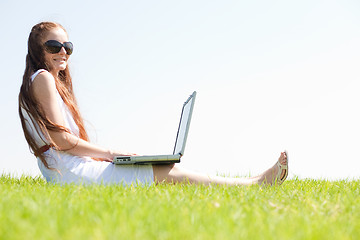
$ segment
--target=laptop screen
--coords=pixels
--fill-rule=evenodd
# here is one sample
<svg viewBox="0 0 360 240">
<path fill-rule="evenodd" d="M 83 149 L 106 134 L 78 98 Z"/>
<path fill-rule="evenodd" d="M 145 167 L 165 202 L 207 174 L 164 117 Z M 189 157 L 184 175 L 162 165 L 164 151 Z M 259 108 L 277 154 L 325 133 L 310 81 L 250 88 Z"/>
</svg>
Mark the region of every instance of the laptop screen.
<svg viewBox="0 0 360 240">
<path fill-rule="evenodd" d="M 188 133 L 189 128 L 193 109 L 195 99 L 196 95 L 196 92 L 193 92 L 193 93 L 184 104 L 183 107 L 179 125 L 176 141 L 174 150 L 173 155 L 180 153 L 182 156 L 184 153 L 184 151 Z"/>
</svg>

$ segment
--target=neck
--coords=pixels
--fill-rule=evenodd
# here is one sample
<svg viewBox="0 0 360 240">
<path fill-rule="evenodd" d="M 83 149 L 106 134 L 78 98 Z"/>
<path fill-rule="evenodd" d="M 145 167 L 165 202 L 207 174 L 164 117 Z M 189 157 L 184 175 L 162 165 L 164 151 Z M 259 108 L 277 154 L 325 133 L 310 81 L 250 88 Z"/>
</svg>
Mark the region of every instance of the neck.
<svg viewBox="0 0 360 240">
<path fill-rule="evenodd" d="M 55 77 L 53 78 L 58 78 L 59 74 L 60 71 L 58 70 L 53 70 L 49 72 Z"/>
</svg>

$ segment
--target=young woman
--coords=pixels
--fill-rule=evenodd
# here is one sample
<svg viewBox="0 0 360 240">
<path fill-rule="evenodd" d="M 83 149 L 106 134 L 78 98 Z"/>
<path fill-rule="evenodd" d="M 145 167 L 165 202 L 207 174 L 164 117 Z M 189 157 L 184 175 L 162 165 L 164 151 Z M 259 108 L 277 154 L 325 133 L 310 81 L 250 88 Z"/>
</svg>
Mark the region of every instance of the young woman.
<svg viewBox="0 0 360 240">
<path fill-rule="evenodd" d="M 129 166 L 115 165 L 110 162 L 114 156 L 135 154 L 109 150 L 90 143 L 76 101 L 73 91 L 72 82 L 68 66 L 68 60 L 73 51 L 73 44 L 69 42 L 67 32 L 61 25 L 51 22 L 42 22 L 32 28 L 28 41 L 28 52 L 26 58 L 26 67 L 19 96 L 19 113 L 25 137 L 31 149 L 38 160 L 39 168 L 47 181 L 58 183 L 76 183 L 121 184 L 127 185 L 132 184 L 149 184 L 163 182 L 175 183 L 180 182 L 200 184 L 224 184 L 233 185 L 272 184 L 276 183 L 280 184 L 286 179 L 288 172 L 288 161 L 286 152 L 282 152 L 278 160 L 274 166 L 258 176 L 250 178 L 237 178 L 209 177 L 208 175 L 190 171 L 181 168 L 176 165 L 133 165 Z"/>
</svg>

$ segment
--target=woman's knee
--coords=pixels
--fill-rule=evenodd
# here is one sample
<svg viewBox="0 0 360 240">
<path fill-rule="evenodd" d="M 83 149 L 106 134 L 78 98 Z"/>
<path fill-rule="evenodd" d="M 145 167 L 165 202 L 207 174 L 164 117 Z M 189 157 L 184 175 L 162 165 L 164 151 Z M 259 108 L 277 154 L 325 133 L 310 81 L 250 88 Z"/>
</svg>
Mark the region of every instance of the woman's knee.
<svg viewBox="0 0 360 240">
<path fill-rule="evenodd" d="M 171 181 L 171 179 L 173 178 L 174 170 L 176 173 L 177 169 L 177 166 L 176 168 L 175 164 L 171 164 L 167 165 L 153 165 L 153 171 L 154 179 L 156 182 Z"/>
</svg>

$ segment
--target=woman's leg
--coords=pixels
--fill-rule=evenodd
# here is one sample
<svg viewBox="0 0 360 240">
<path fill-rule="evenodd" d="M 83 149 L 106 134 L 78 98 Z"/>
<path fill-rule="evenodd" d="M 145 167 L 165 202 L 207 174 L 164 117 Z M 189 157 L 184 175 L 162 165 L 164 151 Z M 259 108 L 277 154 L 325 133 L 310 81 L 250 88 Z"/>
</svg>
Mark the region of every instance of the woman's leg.
<svg viewBox="0 0 360 240">
<path fill-rule="evenodd" d="M 235 185 L 244 186 L 256 184 L 273 184 L 277 180 L 276 177 L 279 170 L 278 166 L 275 164 L 274 166 L 258 176 L 249 178 L 235 178 L 214 176 L 210 176 L 205 174 L 192 171 L 184 169 L 175 165 L 174 163 L 170 165 L 153 165 L 154 179 L 156 183 L 165 182 L 171 183 L 188 182 L 194 184 L 202 184 L 207 185 L 211 184 L 226 185 Z M 287 164 L 287 158 L 285 153 L 281 153 L 278 161 L 283 165 Z M 281 175 L 281 178 L 285 173 L 284 171 Z"/>
<path fill-rule="evenodd" d="M 154 179 L 156 183 L 164 182 L 173 183 L 180 183 L 180 182 L 196 184 L 202 184 L 207 185 L 211 184 L 226 185 L 224 184 L 231 185 L 251 185 L 256 183 L 257 179 L 230 178 L 221 177 L 217 176 L 210 176 L 205 174 L 192 171 L 173 165 L 153 165 Z"/>
</svg>

